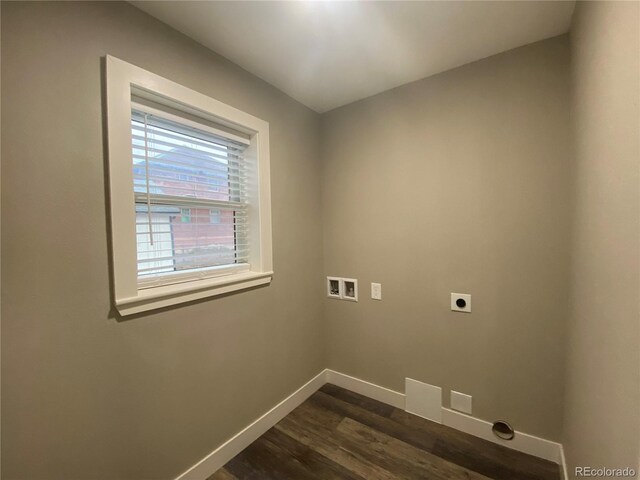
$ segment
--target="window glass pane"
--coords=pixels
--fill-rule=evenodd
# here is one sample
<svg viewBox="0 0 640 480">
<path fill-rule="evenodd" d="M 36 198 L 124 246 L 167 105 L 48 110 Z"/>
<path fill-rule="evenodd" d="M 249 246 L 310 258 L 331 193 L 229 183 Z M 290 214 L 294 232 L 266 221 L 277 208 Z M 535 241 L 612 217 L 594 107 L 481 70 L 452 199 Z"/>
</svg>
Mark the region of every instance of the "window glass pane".
<svg viewBox="0 0 640 480">
<path fill-rule="evenodd" d="M 183 209 L 167 206 L 153 205 L 149 217 L 147 206 L 138 204 L 136 208 L 136 228 L 138 260 L 138 270 L 140 276 L 239 263 L 246 262 L 247 246 L 241 243 L 241 233 L 244 229 L 239 213 L 236 223 L 236 213 L 232 210 L 217 210 L 217 223 L 211 222 L 212 216 L 210 209 L 191 208 L 188 221 L 184 221 Z M 152 235 L 148 232 L 151 227 Z"/>
<path fill-rule="evenodd" d="M 135 192 L 146 193 L 148 172 L 150 193 L 154 193 L 226 201 L 243 201 L 242 188 L 245 179 L 240 146 L 237 149 L 224 144 L 211 134 L 207 140 L 206 135 L 195 131 L 191 135 L 169 129 L 163 121 L 163 126 L 153 125 L 153 118 L 147 117 L 146 136 L 144 118 L 140 119 L 134 114 L 132 121 L 132 143 L 134 186 Z"/>
<path fill-rule="evenodd" d="M 244 192 L 244 174 L 242 146 L 210 134 L 163 119 L 132 111 L 132 141 L 134 192 L 138 193 L 136 207 L 136 234 L 139 278 L 189 270 L 198 271 L 213 267 L 248 262 L 247 231 L 247 209 L 243 208 Z M 218 204 L 235 203 L 215 208 L 205 203 L 213 201 Z"/>
</svg>

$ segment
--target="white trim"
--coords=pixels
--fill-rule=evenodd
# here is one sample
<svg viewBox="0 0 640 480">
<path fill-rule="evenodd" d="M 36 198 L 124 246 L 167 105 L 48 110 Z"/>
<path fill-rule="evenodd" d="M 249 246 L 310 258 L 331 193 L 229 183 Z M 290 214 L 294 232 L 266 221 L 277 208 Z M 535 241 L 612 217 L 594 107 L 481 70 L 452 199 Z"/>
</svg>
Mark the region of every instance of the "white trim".
<svg viewBox="0 0 640 480">
<path fill-rule="evenodd" d="M 342 373 L 327 369 L 327 374 L 326 383 L 330 383 L 379 401 L 381 402 L 404 410 L 405 406 L 405 396 L 404 394 Z"/>
<path fill-rule="evenodd" d="M 160 286 L 156 287 L 140 289 L 136 297 L 116 299 L 116 306 L 121 314 L 125 316 L 174 305 L 197 300 L 211 296 L 232 292 L 237 290 L 251 288 L 267 284 L 271 282 L 273 272 L 258 273 L 252 272 L 246 272 L 226 276 Z"/>
<path fill-rule="evenodd" d="M 267 122 L 198 92 L 111 56 L 106 55 L 106 89 L 109 177 L 114 301 L 122 316 L 270 283 L 273 270 L 272 251 L 269 141 L 269 126 Z M 250 144 L 245 151 L 245 159 L 252 168 L 257 181 L 256 188 L 249 191 L 249 236 L 251 245 L 249 261 L 251 271 L 217 278 L 142 289 L 138 286 L 133 176 L 131 156 L 131 116 L 132 94 L 160 102 L 164 105 L 203 119 L 209 120 L 247 134 Z"/>
<path fill-rule="evenodd" d="M 202 480 L 206 479 L 253 442 L 302 403 L 326 383 L 326 370 L 323 370 L 304 385 L 279 403 L 244 429 L 235 435 L 200 461 L 178 476 L 175 480 Z"/>
<path fill-rule="evenodd" d="M 563 480 L 570 480 L 567 469 L 566 459 L 563 446 L 564 445 L 560 444 L 560 462 L 559 462 L 561 474 Z"/>
<path fill-rule="evenodd" d="M 502 440 L 495 436 L 492 431 L 492 423 L 442 407 L 442 424 L 458 430 L 509 448 L 541 458 L 560 464 L 561 460 L 561 444 L 520 432 L 516 431 L 513 440 Z"/>
</svg>

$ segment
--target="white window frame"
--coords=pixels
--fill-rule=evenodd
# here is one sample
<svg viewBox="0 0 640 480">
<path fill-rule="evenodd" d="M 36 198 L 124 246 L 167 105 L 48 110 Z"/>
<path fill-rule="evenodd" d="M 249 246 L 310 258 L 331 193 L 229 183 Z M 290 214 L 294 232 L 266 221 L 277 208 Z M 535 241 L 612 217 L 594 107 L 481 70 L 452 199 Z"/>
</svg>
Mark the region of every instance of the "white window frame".
<svg viewBox="0 0 640 480">
<path fill-rule="evenodd" d="M 267 122 L 198 92 L 111 56 L 106 56 L 106 90 L 111 231 L 114 303 L 120 314 L 129 315 L 270 283 L 273 274 L 272 255 L 269 144 L 269 126 Z M 256 181 L 249 192 L 249 225 L 250 245 L 249 270 L 238 272 L 233 269 L 220 269 L 220 276 L 201 278 L 194 277 L 184 282 L 155 286 L 139 285 L 137 274 L 136 218 L 133 182 L 131 125 L 132 93 L 149 98 L 192 117 L 197 117 L 246 135 L 251 143 L 244 154 L 256 167 Z"/>
</svg>

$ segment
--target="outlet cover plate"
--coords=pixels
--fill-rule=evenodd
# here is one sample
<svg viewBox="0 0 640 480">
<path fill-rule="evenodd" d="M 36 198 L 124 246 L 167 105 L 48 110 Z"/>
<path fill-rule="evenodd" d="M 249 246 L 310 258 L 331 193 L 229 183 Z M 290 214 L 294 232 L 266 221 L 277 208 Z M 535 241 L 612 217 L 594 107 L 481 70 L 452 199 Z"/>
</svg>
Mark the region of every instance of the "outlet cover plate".
<svg viewBox="0 0 640 480">
<path fill-rule="evenodd" d="M 371 298 L 377 300 L 382 300 L 381 285 L 380 283 L 371 283 Z"/>
<path fill-rule="evenodd" d="M 454 311 L 467 313 L 471 313 L 471 295 L 469 294 L 455 293 L 451 293 L 451 310 Z M 464 302 L 464 305 L 460 306 L 456 303 L 460 301 Z"/>
<path fill-rule="evenodd" d="M 472 396 L 455 391 L 451 390 L 450 403 L 451 409 L 455 410 L 471 415 L 472 413 Z"/>
</svg>

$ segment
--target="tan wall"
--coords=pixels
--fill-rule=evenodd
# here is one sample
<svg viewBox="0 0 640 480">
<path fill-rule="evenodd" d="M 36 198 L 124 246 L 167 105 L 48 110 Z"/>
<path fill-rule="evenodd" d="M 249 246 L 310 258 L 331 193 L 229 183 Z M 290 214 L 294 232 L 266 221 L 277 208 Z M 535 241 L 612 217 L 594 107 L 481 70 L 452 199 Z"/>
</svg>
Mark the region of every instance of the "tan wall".
<svg viewBox="0 0 640 480">
<path fill-rule="evenodd" d="M 572 245 L 571 306 L 567 349 L 568 353 L 564 443 L 571 475 L 576 465 L 638 468 L 640 449 L 640 80 L 640 4 L 636 2 L 579 2 L 574 17 L 571 40 L 576 155 L 574 229 Z"/>
<path fill-rule="evenodd" d="M 639 252 L 640 222 L 639 122 L 638 4 L 580 3 L 572 35 L 576 161 L 571 161 L 569 41 L 566 35 L 504 53 L 343 107 L 320 117 L 250 74 L 125 3 L 2 3 L 2 28 L 2 475 L 3 479 L 99 479 L 173 478 L 326 366 L 402 392 L 406 376 L 444 387 L 454 389 L 473 395 L 475 417 L 510 420 L 517 429 L 565 443 L 570 465 L 637 466 L 640 392 Z M 116 317 L 110 308 L 101 93 L 101 57 L 109 53 L 270 121 L 275 279 L 271 286 L 126 320 Z M 324 224 L 324 274 L 359 278 L 361 299 L 357 304 L 321 298 Z M 472 293 L 472 315 L 449 312 L 449 292 Z M 383 283 L 383 302 L 369 299 L 369 282 Z M 568 348 L 564 323 L 570 312 Z"/>
<path fill-rule="evenodd" d="M 328 326 L 328 367 L 403 392 L 405 376 L 444 387 L 447 406 L 449 388 L 473 395 L 474 415 L 488 420 L 507 419 L 519 430 L 555 440 L 560 438 L 562 403 L 563 330 L 567 309 L 569 191 L 567 187 L 570 173 L 568 37 L 563 36 L 520 48 L 366 99 L 323 115 L 323 195 L 325 274 L 359 278 L 361 300 L 357 303 L 325 299 L 325 320 Z M 471 293 L 473 314 L 450 312 L 450 292 Z M 382 282 L 382 303 L 370 299 L 370 282 Z"/>
<path fill-rule="evenodd" d="M 2 2 L 2 471 L 2 479 L 130 479 L 173 478 L 323 369 L 321 247 L 318 115 L 234 65 L 126 3 L 64 3 L 42 4 Z M 272 286 L 122 321 L 110 313 L 101 99 L 101 57 L 108 53 L 209 95 L 270 122 L 275 276 Z"/>
</svg>

